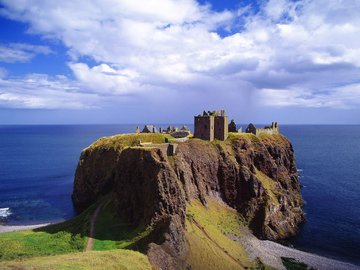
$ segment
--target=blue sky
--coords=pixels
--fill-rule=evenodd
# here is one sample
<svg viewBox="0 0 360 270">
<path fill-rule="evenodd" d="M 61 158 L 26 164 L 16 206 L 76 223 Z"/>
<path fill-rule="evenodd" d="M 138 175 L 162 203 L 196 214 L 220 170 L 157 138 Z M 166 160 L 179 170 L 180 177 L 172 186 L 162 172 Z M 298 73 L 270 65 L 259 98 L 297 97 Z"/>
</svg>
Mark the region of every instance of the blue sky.
<svg viewBox="0 0 360 270">
<path fill-rule="evenodd" d="M 0 0 L 0 124 L 57 124 L 104 123 L 192 123 L 192 116 L 206 110 L 225 109 L 230 117 L 241 123 L 268 123 L 275 120 L 285 124 L 360 124 L 360 16 L 360 2 L 356 0 L 316 0 L 291 1 L 287 0 L 231 1 L 159 0 L 91 0 L 53 1 L 31 0 Z"/>
</svg>

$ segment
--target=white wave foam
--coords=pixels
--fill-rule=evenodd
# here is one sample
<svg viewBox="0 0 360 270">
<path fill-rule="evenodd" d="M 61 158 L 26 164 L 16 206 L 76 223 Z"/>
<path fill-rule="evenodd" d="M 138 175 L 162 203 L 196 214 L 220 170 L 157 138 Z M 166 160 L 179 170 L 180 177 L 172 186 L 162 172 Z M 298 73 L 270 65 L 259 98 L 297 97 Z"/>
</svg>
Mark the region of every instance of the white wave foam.
<svg viewBox="0 0 360 270">
<path fill-rule="evenodd" d="M 0 208 L 0 218 L 5 218 L 11 215 L 12 214 L 10 210 L 10 208 Z"/>
<path fill-rule="evenodd" d="M 297 169 L 298 172 L 303 172 L 303 170 L 301 169 Z"/>
</svg>

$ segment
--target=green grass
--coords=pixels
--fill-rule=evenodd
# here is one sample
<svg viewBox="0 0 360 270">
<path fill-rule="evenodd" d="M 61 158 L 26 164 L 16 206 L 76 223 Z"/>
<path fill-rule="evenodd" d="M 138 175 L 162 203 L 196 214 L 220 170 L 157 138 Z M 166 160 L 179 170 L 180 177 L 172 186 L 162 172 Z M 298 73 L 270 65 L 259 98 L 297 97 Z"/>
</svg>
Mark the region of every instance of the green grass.
<svg viewBox="0 0 360 270">
<path fill-rule="evenodd" d="M 258 142 L 260 141 L 258 137 L 255 135 L 251 133 L 242 133 L 230 132 L 226 141 L 231 142 L 234 140 L 239 139 L 243 139 L 250 143 L 253 142 Z"/>
<path fill-rule="evenodd" d="M 174 141 L 174 139 L 171 135 L 167 134 L 153 133 L 136 133 L 134 134 L 124 134 L 101 138 L 84 150 L 92 150 L 98 148 L 109 149 L 113 149 L 117 151 L 120 151 L 127 147 L 133 147 L 139 145 L 139 141 L 144 142 L 150 142 L 155 144 L 164 143 L 166 138 L 170 141 Z"/>
<path fill-rule="evenodd" d="M 272 140 L 284 140 L 285 138 L 284 136 L 279 133 L 280 134 L 272 134 L 262 133 L 258 135 L 258 138 L 261 140 L 269 139 Z"/>
<path fill-rule="evenodd" d="M 83 251 L 86 245 L 88 239 L 90 223 L 90 219 L 98 204 L 95 204 L 78 216 L 68 221 L 61 223 L 33 230 L 4 233 L 0 233 L 0 261 L 50 255 L 62 254 Z M 95 226 L 95 233 L 94 250 L 108 250 L 115 249 L 132 248 L 136 247 L 137 242 L 149 235 L 152 231 L 152 227 L 136 226 L 124 223 L 116 214 L 116 210 L 111 202 L 105 203 L 97 218 Z M 103 198 L 103 203 L 105 200 L 109 201 L 108 198 Z"/>
<path fill-rule="evenodd" d="M 107 202 L 102 208 L 97 218 L 95 226 L 95 235 L 94 250 L 106 250 L 126 248 L 130 248 L 138 241 L 149 235 L 153 229 L 150 227 L 146 228 L 143 226 L 136 226 L 124 222 L 117 216 L 115 207 L 112 202 Z"/>
<path fill-rule="evenodd" d="M 259 179 L 270 198 L 275 204 L 279 204 L 277 197 L 275 193 L 277 182 L 272 179 L 260 171 L 258 170 L 256 170 L 256 177 Z"/>
<path fill-rule="evenodd" d="M 70 270 L 95 269 L 93 270 L 102 269 L 137 270 L 148 270 L 153 269 L 150 264 L 146 256 L 138 252 L 127 250 L 116 250 L 114 251 L 97 251 L 83 252 L 71 254 L 52 256 L 32 258 L 22 261 L 12 261 L 0 262 L 0 269 L 7 269 L 12 270 L 16 269 L 27 270 L 33 269 L 40 270 L 50 269 L 55 270 Z"/>
<path fill-rule="evenodd" d="M 309 268 L 307 264 L 298 261 L 292 258 L 285 257 L 281 257 L 283 265 L 284 265 L 287 270 L 303 270 L 312 269 L 314 268 Z"/>
<path fill-rule="evenodd" d="M 230 236 L 234 239 L 241 236 L 243 227 L 241 218 L 236 211 L 226 206 L 221 204 L 214 199 L 209 199 L 207 209 L 199 201 L 193 201 L 187 208 L 187 230 L 186 237 L 189 243 L 190 251 L 186 259 L 191 263 L 193 269 L 241 269 L 242 267 L 237 263 L 230 256 L 234 258 L 244 266 L 249 267 L 256 267 L 257 263 L 249 260 L 246 251 L 239 241 L 232 240 Z M 211 241 L 197 225 L 191 220 L 194 220 L 203 227 L 212 240 Z"/>
<path fill-rule="evenodd" d="M 68 221 L 61 223 L 33 230 L 4 233 L 0 233 L 0 260 L 7 260 L 21 258 L 40 256 L 69 253 L 81 251 L 83 250 L 87 239 L 89 224 L 89 220 L 96 205 L 94 205 L 80 215 Z"/>
</svg>

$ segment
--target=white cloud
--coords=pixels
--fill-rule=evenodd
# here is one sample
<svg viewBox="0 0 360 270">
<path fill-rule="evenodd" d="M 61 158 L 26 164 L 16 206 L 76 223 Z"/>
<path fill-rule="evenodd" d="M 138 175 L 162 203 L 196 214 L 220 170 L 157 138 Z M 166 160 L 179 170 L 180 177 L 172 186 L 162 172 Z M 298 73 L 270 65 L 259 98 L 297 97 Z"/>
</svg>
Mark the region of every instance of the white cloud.
<svg viewBox="0 0 360 270">
<path fill-rule="evenodd" d="M 341 109 L 348 108 L 358 108 L 360 105 L 360 84 L 352 84 L 346 86 L 334 88 L 330 93 L 322 93 L 314 95 L 315 94 L 310 91 L 302 89 L 261 89 L 259 92 L 263 105 L 278 107 L 296 106 L 299 107 L 309 107 L 320 108 L 324 107 L 341 108 Z"/>
<path fill-rule="evenodd" d="M 69 65 L 78 81 L 84 88 L 91 90 L 100 94 L 107 95 L 112 95 L 134 93 L 140 89 L 140 85 L 135 81 L 138 76 L 137 72 L 132 70 L 127 69 L 121 70 L 116 70 L 108 65 L 107 64 L 103 64 L 89 68 L 88 64 L 82 63 L 70 63 Z"/>
<path fill-rule="evenodd" d="M 306 0 L 302 1 L 276 0 L 264 1 L 258 13 L 251 12 L 249 7 L 231 11 L 214 12 L 209 5 L 201 5 L 194 0 L 143 0 L 134 1 L 130 0 L 54 1 L 28 0 L 19 1 L 1 0 L 4 6 L 0 14 L 29 24 L 29 33 L 38 34 L 46 38 L 60 40 L 68 48 L 71 59 L 69 65 L 76 79 L 75 84 L 85 91 L 102 96 L 112 95 L 116 96 L 137 95 L 147 96 L 163 95 L 164 91 L 181 94 L 184 89 L 191 89 L 195 92 L 203 92 L 204 98 L 211 99 L 208 91 L 218 90 L 228 94 L 240 86 L 248 89 L 237 89 L 240 96 L 250 90 L 254 92 L 262 104 L 269 106 L 286 106 L 350 108 L 358 104 L 349 97 L 350 93 L 358 97 L 356 84 L 360 79 L 360 2 L 356 0 Z M 84 56 L 92 58 L 96 63 L 91 66 L 83 60 Z M 241 32 L 226 32 L 232 29 L 241 29 Z"/>
<path fill-rule="evenodd" d="M 269 0 L 265 5 L 263 9 L 264 13 L 265 13 L 266 17 L 276 21 L 280 19 L 281 19 L 282 16 L 290 11 L 291 7 L 291 3 L 285 0 Z"/>
<path fill-rule="evenodd" d="M 76 109 L 93 108 L 98 101 L 99 97 L 88 93 L 82 93 L 79 88 L 75 86 L 77 84 L 70 81 L 65 76 L 50 77 L 44 74 L 30 74 L 23 78 L 0 79 L 0 107 L 11 108 L 46 109 L 55 109 L 59 108 Z"/>
</svg>

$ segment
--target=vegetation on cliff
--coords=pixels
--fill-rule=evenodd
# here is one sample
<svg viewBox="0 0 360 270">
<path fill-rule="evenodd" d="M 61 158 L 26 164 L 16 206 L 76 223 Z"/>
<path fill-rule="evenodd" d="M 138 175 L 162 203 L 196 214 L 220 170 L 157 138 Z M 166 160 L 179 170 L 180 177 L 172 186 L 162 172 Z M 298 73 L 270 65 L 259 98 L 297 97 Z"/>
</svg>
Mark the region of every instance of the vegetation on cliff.
<svg viewBox="0 0 360 270">
<path fill-rule="evenodd" d="M 187 206 L 186 238 L 189 242 L 189 251 L 186 255 L 186 259 L 194 269 L 235 269 L 241 267 L 254 267 L 258 266 L 255 261 L 250 261 L 244 248 L 238 240 L 246 229 L 244 228 L 241 217 L 235 210 L 218 201 L 217 199 L 212 198 L 208 200 L 208 206 L 204 207 L 201 203 L 195 200 Z"/>
</svg>

